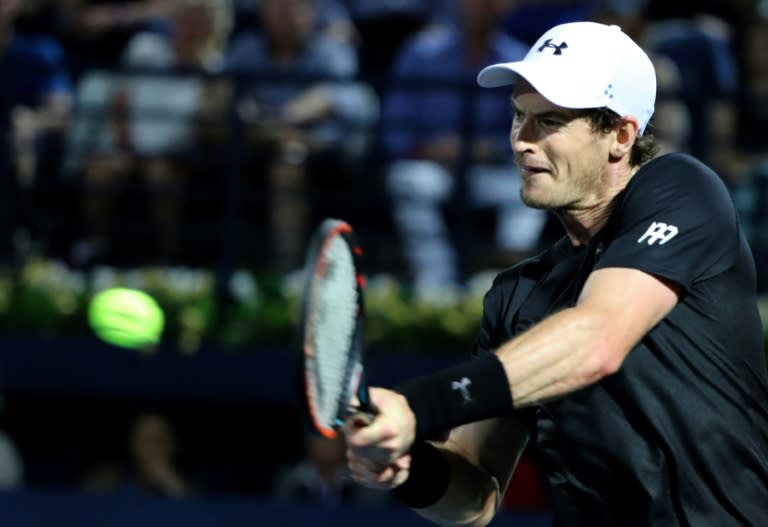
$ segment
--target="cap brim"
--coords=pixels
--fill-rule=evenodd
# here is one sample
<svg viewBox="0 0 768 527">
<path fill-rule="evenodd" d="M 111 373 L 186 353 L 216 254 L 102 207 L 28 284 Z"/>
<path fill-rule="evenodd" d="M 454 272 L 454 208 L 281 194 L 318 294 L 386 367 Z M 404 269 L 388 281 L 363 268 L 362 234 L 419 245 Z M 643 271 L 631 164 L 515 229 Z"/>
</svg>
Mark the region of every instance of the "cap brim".
<svg viewBox="0 0 768 527">
<path fill-rule="evenodd" d="M 604 102 L 600 99 L 581 95 L 583 90 L 563 88 L 570 85 L 564 78 L 579 78 L 572 75 L 564 75 L 562 71 L 554 70 L 550 67 L 531 62 L 518 61 L 492 65 L 485 68 L 478 74 L 477 81 L 481 87 L 490 88 L 514 84 L 521 77 L 546 99 L 557 105 L 568 108 L 587 108 L 604 106 Z"/>
<path fill-rule="evenodd" d="M 477 81 L 481 87 L 491 88 L 515 84 L 521 77 L 546 98 L 557 104 L 563 104 L 561 93 L 560 84 L 557 79 L 552 78 L 553 69 L 549 67 L 542 67 L 535 63 L 528 61 L 515 61 L 517 62 L 501 63 L 486 67 L 478 74 Z"/>
<path fill-rule="evenodd" d="M 522 62 L 511 62 L 509 63 L 500 63 L 485 67 L 478 75 L 477 81 L 480 86 L 486 88 L 491 88 L 509 85 L 514 83 L 517 78 L 516 68 Z"/>
</svg>

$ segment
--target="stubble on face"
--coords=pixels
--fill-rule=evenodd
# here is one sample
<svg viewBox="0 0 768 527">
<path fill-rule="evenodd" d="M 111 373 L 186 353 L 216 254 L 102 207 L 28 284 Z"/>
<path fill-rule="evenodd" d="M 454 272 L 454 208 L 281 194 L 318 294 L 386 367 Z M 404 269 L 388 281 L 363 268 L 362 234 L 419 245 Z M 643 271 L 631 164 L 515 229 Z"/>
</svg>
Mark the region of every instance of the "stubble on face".
<svg viewBox="0 0 768 527">
<path fill-rule="evenodd" d="M 604 168 L 606 154 L 600 134 L 594 133 L 589 123 L 580 119 L 574 119 L 561 127 L 541 136 L 533 151 L 519 153 L 516 157 L 522 180 L 520 195 L 522 201 L 529 207 L 540 209 L 548 209 L 575 210 L 588 207 L 602 194 L 606 184 Z M 536 167 L 542 170 L 525 171 L 526 166 Z"/>
<path fill-rule="evenodd" d="M 562 170 L 558 170 L 556 165 L 548 172 L 523 177 L 520 192 L 521 199 L 525 205 L 536 209 L 563 210 L 585 208 L 602 194 L 602 190 L 606 185 L 602 167 L 596 159 L 589 159 L 590 155 L 598 150 L 590 148 L 584 148 L 584 155 L 587 159 L 579 159 L 577 163 L 562 162 Z"/>
</svg>

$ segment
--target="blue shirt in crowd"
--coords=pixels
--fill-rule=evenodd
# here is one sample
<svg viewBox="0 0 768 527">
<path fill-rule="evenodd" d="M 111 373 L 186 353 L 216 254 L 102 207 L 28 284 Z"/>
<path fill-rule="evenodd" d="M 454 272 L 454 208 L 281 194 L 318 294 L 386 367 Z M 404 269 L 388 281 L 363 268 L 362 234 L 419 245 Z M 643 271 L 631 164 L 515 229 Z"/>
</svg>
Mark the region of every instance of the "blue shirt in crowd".
<svg viewBox="0 0 768 527">
<path fill-rule="evenodd" d="M 508 143 L 511 109 L 508 90 L 483 89 L 477 86 L 476 77 L 482 65 L 523 59 L 528 46 L 500 32 L 493 34 L 487 56 L 478 61 L 476 66 L 467 66 L 464 36 L 459 27 L 442 27 L 420 33 L 403 47 L 393 67 L 391 90 L 385 101 L 383 111 L 385 148 L 392 158 L 408 158 L 419 145 L 432 139 L 449 134 L 461 134 L 464 120 L 471 115 L 471 127 L 475 137 L 490 138 L 499 142 L 499 151 L 511 151 Z M 410 78 L 423 79 L 422 87 L 410 89 L 397 83 Z M 471 93 L 471 106 L 466 113 L 464 95 Z M 427 87 L 427 83 L 435 85 Z"/>
</svg>

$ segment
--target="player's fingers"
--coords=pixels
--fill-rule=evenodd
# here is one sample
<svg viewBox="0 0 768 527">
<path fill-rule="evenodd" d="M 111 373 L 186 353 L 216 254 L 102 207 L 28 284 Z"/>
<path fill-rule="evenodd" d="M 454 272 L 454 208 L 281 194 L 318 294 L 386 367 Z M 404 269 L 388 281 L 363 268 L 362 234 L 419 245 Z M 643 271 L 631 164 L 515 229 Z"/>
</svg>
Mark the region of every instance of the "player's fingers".
<svg viewBox="0 0 768 527">
<path fill-rule="evenodd" d="M 395 473 L 395 469 L 391 466 L 387 466 L 375 475 L 375 481 L 377 484 L 384 485 L 388 484 L 394 477 Z"/>
<path fill-rule="evenodd" d="M 412 459 L 410 454 L 405 454 L 396 459 L 393 464 L 397 469 L 402 470 L 410 470 L 411 460 Z"/>
<path fill-rule="evenodd" d="M 359 429 L 371 425 L 374 419 L 369 414 L 362 412 L 356 412 L 349 416 L 347 420 L 350 426 L 356 429 Z"/>
<path fill-rule="evenodd" d="M 361 463 L 357 462 L 350 461 L 347 465 L 350 473 L 356 481 L 361 480 L 371 480 L 375 479 L 377 472 L 372 470 L 368 467 Z"/>
<path fill-rule="evenodd" d="M 357 463 L 349 463 L 348 465 L 350 474 L 353 480 L 359 484 L 371 488 L 378 488 L 385 489 L 385 484 L 378 482 L 380 472 L 370 470 L 366 467 Z"/>
<path fill-rule="evenodd" d="M 394 465 L 386 466 L 377 470 L 371 470 L 365 466 L 355 463 L 350 463 L 349 466 L 351 476 L 353 480 L 362 485 L 371 488 L 383 490 L 389 490 L 403 483 L 408 478 L 408 471 L 401 469 Z"/>
<path fill-rule="evenodd" d="M 381 476 L 377 483 L 391 490 L 403 484 L 408 478 L 409 474 L 409 470 L 398 469 L 395 465 L 391 465 L 388 469 L 388 473 L 386 475 L 386 479 Z"/>
<path fill-rule="evenodd" d="M 362 454 L 352 449 L 348 449 L 347 454 L 347 458 L 349 466 L 353 465 L 372 472 L 378 472 L 384 468 L 386 464 L 373 459 L 368 455 Z"/>
<path fill-rule="evenodd" d="M 347 419 L 344 426 L 344 432 L 346 436 L 348 445 L 358 448 L 377 445 L 392 438 L 396 435 L 396 429 L 387 416 L 381 415 L 377 416 L 371 423 L 364 426 L 360 426 L 361 422 L 360 418 L 354 415 Z"/>
<path fill-rule="evenodd" d="M 403 455 L 403 444 L 399 437 L 391 433 L 392 428 L 385 424 L 381 425 L 370 425 L 377 427 L 371 432 L 368 430 L 357 430 L 352 432 L 348 432 L 347 439 L 347 445 L 350 450 L 363 457 L 382 465 L 387 465 L 392 463 Z"/>
</svg>

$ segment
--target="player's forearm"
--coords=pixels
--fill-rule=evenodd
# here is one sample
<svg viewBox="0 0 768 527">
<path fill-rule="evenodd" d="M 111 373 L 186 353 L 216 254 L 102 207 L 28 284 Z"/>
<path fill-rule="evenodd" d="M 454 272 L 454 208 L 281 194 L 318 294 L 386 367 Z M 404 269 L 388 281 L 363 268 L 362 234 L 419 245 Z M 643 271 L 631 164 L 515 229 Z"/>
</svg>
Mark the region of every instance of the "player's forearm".
<svg viewBox="0 0 768 527">
<path fill-rule="evenodd" d="M 422 516 L 440 525 L 464 525 L 477 526 L 487 524 L 493 517 L 517 463 L 525 448 L 529 437 L 530 423 L 511 415 L 501 419 L 491 419 L 473 423 L 454 429 L 445 443 L 437 444 L 424 442 L 412 448 L 411 471 L 408 483 L 420 499 L 404 500 L 406 504 L 415 505 L 414 510 Z M 432 449 L 426 452 L 425 446 Z M 402 497 L 402 490 L 397 493 Z"/>
<path fill-rule="evenodd" d="M 499 348 L 496 352 L 504 367 L 512 394 L 515 407 L 522 407 L 557 397 L 587 386 L 616 371 L 626 354 L 623 349 L 628 347 L 622 336 L 606 330 L 606 317 L 601 311 L 579 308 L 571 308 L 555 314 Z"/>
<path fill-rule="evenodd" d="M 487 354 L 429 375 L 407 381 L 396 388 L 404 395 L 416 421 L 415 438 L 432 439 L 443 432 L 464 424 L 512 414 L 515 410 L 565 394 L 586 386 L 617 370 L 626 354 L 638 337 L 618 328 L 624 327 L 615 315 L 593 308 L 578 307 L 561 311 L 498 348 L 494 354 Z"/>
<path fill-rule="evenodd" d="M 444 495 L 435 503 L 427 507 L 412 509 L 419 515 L 438 525 L 446 527 L 465 526 L 486 526 L 494 516 L 500 501 L 500 490 L 497 480 L 480 468 L 474 465 L 460 455 L 444 448 L 438 447 L 449 465 L 450 479 Z"/>
</svg>

